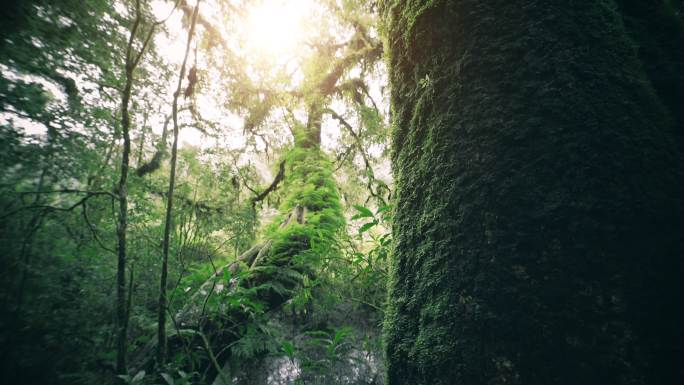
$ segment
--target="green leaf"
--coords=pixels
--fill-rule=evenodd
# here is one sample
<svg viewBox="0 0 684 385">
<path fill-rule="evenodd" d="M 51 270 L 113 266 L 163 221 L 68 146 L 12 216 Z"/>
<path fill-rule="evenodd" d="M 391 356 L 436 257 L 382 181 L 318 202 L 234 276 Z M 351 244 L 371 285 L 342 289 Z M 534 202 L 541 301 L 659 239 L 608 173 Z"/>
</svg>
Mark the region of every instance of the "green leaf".
<svg viewBox="0 0 684 385">
<path fill-rule="evenodd" d="M 376 214 L 379 214 L 386 211 L 390 210 L 392 207 L 393 206 L 388 204 L 381 207 L 376 211 Z"/>
<path fill-rule="evenodd" d="M 146 373 L 144 370 L 141 370 L 132 378 L 131 383 L 135 384 L 136 383 L 141 382 L 144 377 Z"/>
<path fill-rule="evenodd" d="M 286 340 L 282 342 L 282 346 L 281 347 L 288 357 L 292 359 L 294 356 L 294 348 L 293 344 L 289 341 Z"/>
<path fill-rule="evenodd" d="M 336 345 L 340 343 L 346 336 L 350 335 L 352 330 L 349 328 L 342 328 L 338 330 L 336 330 L 333 340 L 333 344 Z"/>
<path fill-rule="evenodd" d="M 356 215 L 351 219 L 355 219 L 367 217 L 373 217 L 373 214 L 371 210 L 363 206 L 357 205 L 353 205 L 353 207 L 360 213 Z"/>
<path fill-rule="evenodd" d="M 368 231 L 370 229 L 377 224 L 377 221 L 373 221 L 365 224 L 359 229 L 359 234 L 361 234 Z"/>
<path fill-rule="evenodd" d="M 185 372 L 181 370 L 179 370 L 178 373 L 180 377 L 180 382 L 176 383 L 176 385 L 183 385 L 188 384 L 192 377 Z"/>
<path fill-rule="evenodd" d="M 168 384 L 169 385 L 174 385 L 175 383 L 173 377 L 167 373 L 161 373 L 161 375 Z"/>
</svg>

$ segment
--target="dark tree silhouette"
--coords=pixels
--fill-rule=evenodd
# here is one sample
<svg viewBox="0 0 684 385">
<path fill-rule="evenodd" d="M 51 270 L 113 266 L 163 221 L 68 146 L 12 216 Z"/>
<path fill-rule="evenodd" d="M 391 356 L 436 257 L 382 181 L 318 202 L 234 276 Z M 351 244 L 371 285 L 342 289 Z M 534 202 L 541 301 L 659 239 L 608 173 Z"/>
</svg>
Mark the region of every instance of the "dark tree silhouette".
<svg viewBox="0 0 684 385">
<path fill-rule="evenodd" d="M 684 246 L 684 166 L 681 142 L 682 38 L 681 20 L 661 1 L 437 1 L 427 2 L 389 1 L 385 9 L 394 125 L 394 169 L 397 186 L 395 224 L 395 257 L 386 330 L 389 384 L 676 384 L 684 375 L 679 359 L 682 355 L 682 282 Z"/>
</svg>

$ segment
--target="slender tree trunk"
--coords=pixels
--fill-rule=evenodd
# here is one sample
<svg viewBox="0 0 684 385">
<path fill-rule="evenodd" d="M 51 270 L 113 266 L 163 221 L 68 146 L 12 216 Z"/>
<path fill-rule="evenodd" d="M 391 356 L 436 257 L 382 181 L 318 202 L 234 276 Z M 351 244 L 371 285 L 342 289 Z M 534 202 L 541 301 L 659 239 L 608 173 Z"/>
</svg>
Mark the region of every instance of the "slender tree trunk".
<svg viewBox="0 0 684 385">
<path fill-rule="evenodd" d="M 20 266 L 20 277 L 16 297 L 16 308 L 15 313 L 18 319 L 21 318 L 21 314 L 23 306 L 26 285 L 28 281 L 31 257 L 35 237 L 42 224 L 47 211 L 42 210 L 32 216 L 23 232 L 24 236 L 19 254 Z M 54 149 L 54 138 L 55 134 L 53 130 L 49 130 L 48 141 L 49 139 L 47 154 L 45 158 L 45 165 L 42 170 L 36 187 L 36 191 L 42 191 L 44 187 L 46 178 Z M 42 194 L 37 194 L 33 200 L 33 205 L 38 204 L 43 198 Z"/>
<path fill-rule="evenodd" d="M 144 150 L 146 137 L 146 128 L 148 117 L 148 113 L 146 110 L 144 113 L 143 125 L 141 131 L 140 140 L 138 148 L 138 152 L 136 162 L 136 168 L 140 168 L 142 164 Z"/>
<path fill-rule="evenodd" d="M 173 132 L 173 139 L 168 190 L 164 232 L 162 248 L 162 265 L 160 279 L 160 287 L 158 307 L 158 326 L 157 363 L 160 367 L 165 364 L 167 346 L 166 329 L 167 291 L 168 261 L 169 247 L 172 224 L 173 203 L 175 184 L 179 128 L 178 121 L 178 99 L 180 95 L 183 79 L 185 76 L 186 65 L 192 39 L 194 33 L 200 1 L 198 1 L 193 13 L 191 25 L 189 30 L 183 62 L 180 70 L 177 88 L 174 94 L 172 106 Z"/>
<path fill-rule="evenodd" d="M 127 197 L 127 182 L 129 167 L 129 159 L 131 146 L 130 135 L 130 118 L 128 109 L 129 105 L 132 85 L 132 77 L 133 69 L 127 61 L 126 68 L 126 77 L 127 77 L 122 99 L 122 117 L 121 122 L 123 138 L 123 145 L 121 162 L 120 167 L 120 176 L 117 190 L 119 198 L 119 207 L 117 231 L 117 256 L 118 254 L 117 264 L 117 359 L 116 370 L 118 374 L 126 374 L 127 330 L 126 293 L 126 281 L 125 277 L 126 267 L 126 249 L 127 215 L 128 204 Z"/>
<path fill-rule="evenodd" d="M 129 107 L 134 79 L 134 72 L 152 37 L 156 23 L 150 28 L 144 40 L 140 51 L 136 53 L 134 44 L 142 19 L 140 0 L 135 1 L 135 18 L 132 25 L 125 55 L 125 84 L 122 92 L 121 113 L 121 124 L 123 143 L 120 167 L 120 177 L 116 189 L 119 199 L 119 209 L 117 225 L 117 283 L 116 306 L 117 348 L 116 371 L 119 375 L 127 374 L 126 356 L 127 352 L 127 334 L 129 314 L 127 310 L 126 285 L 126 264 L 127 252 L 126 248 L 128 197 L 127 191 L 131 146 L 130 128 L 131 123 Z"/>
<path fill-rule="evenodd" d="M 389 384 L 527 384 L 679 384 L 684 377 L 683 350 L 684 196 L 684 161 L 677 135 L 678 116 L 642 52 L 636 52 L 633 24 L 625 24 L 620 1 L 519 1 L 470 0 L 421 2 L 388 0 L 385 9 L 394 125 L 393 158 L 397 195 L 394 229 L 396 240 L 386 327 Z M 661 45 L 663 57 L 678 56 Z M 646 32 L 656 23 L 643 21 Z"/>
</svg>

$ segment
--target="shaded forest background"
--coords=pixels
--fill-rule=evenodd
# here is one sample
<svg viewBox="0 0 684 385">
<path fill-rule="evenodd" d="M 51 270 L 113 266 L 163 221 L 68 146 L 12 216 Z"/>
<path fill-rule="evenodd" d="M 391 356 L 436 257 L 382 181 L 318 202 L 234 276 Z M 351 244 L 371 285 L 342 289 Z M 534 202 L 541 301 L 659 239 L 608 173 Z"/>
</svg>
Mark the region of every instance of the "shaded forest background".
<svg viewBox="0 0 684 385">
<path fill-rule="evenodd" d="M 0 371 L 7 383 L 207 383 L 228 376 L 242 383 L 263 383 L 271 372 L 272 381 L 323 383 L 381 383 L 383 375 L 379 333 L 385 300 L 391 190 L 387 153 L 387 125 L 381 47 L 375 19 L 376 5 L 360 1 L 322 1 L 307 11 L 315 15 L 299 48 L 283 57 L 249 49 L 244 25 L 254 1 L 149 2 L 145 1 L 36 1 L 11 2 L 3 11 L 0 69 L 1 241 Z M 286 265 L 255 262 L 258 249 L 267 254 L 289 253 Z M 289 213 L 302 205 L 307 198 L 307 226 L 287 223 Z M 291 249 L 293 240 L 306 243 L 305 249 Z M 320 195 L 322 183 L 331 195 Z M 315 204 L 328 211 L 317 214 Z"/>
<path fill-rule="evenodd" d="M 569 2 L 424 1 L 300 0 L 292 13 L 292 1 L 208 0 L 30 0 L 7 3 L 0 17 L 0 310 L 0 374 L 5 382 L 21 384 L 411 384 L 674 384 L 681 376 L 681 285 L 684 218 L 681 144 L 684 79 L 684 3 L 680 0 Z"/>
</svg>

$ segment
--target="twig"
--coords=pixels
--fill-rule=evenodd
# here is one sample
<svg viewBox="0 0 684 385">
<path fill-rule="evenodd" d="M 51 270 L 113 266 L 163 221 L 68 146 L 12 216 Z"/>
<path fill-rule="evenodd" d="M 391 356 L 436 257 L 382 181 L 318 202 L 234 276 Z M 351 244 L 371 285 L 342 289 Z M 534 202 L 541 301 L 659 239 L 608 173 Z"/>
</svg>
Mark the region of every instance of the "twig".
<svg viewBox="0 0 684 385">
<path fill-rule="evenodd" d="M 47 205 L 34 205 L 24 206 L 14 210 L 1 216 L 0 215 L 0 219 L 4 219 L 24 210 L 38 209 L 42 209 L 50 211 L 61 211 L 65 212 L 72 211 L 76 208 L 84 204 L 90 198 L 96 196 L 106 195 L 112 197 L 116 197 L 115 195 L 109 192 L 101 191 L 97 191 L 95 192 L 85 192 L 87 195 L 79 200 L 71 206 L 67 207 L 58 207 Z"/>
<path fill-rule="evenodd" d="M 112 253 L 116 254 L 116 251 L 104 245 L 97 234 L 97 230 L 90 220 L 87 213 L 87 205 L 85 202 L 82 206 L 82 214 L 85 221 L 93 237 L 100 247 L 105 250 Z"/>
<path fill-rule="evenodd" d="M 255 207 L 256 203 L 261 201 L 266 198 L 269 194 L 277 188 L 279 183 L 284 179 L 285 167 L 285 161 L 281 161 L 279 165 L 279 169 L 278 173 L 270 185 L 263 191 L 256 196 L 251 199 L 252 207 Z"/>
</svg>

